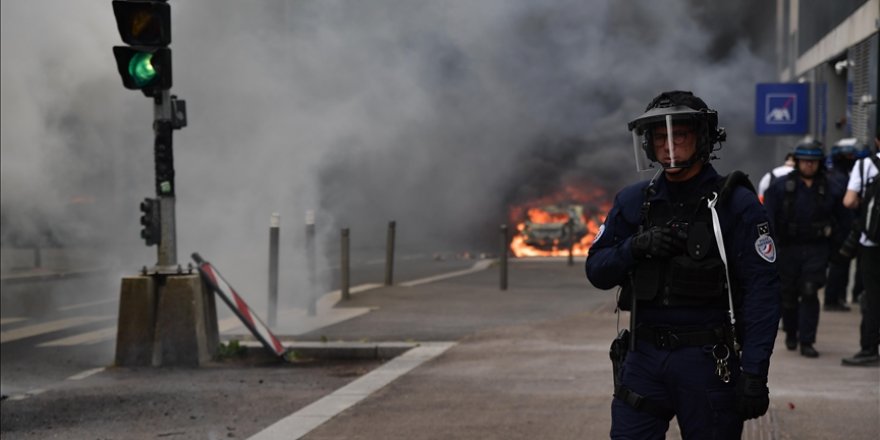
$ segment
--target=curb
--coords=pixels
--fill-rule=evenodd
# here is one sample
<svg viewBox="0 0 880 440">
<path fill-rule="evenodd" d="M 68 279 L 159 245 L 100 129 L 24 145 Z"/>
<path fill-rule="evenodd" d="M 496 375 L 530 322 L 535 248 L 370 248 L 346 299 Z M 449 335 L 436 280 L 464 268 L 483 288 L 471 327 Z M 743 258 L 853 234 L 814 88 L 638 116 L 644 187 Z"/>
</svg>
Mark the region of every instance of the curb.
<svg viewBox="0 0 880 440">
<path fill-rule="evenodd" d="M 375 342 L 371 343 L 351 342 L 298 342 L 283 344 L 286 349 L 294 352 L 298 355 L 309 358 L 322 359 L 389 359 L 394 358 L 414 348 L 426 345 L 414 342 Z M 241 346 L 249 348 L 249 355 L 260 356 L 255 353 L 265 353 L 265 356 L 275 356 L 268 352 L 260 342 L 252 340 L 239 341 Z"/>
</svg>

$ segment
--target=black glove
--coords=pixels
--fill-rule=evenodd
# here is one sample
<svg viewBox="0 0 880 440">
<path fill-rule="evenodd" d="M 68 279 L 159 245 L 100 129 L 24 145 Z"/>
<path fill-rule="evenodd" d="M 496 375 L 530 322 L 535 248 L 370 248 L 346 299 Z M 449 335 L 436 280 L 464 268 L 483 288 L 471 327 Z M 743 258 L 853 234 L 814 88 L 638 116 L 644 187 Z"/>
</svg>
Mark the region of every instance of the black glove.
<svg viewBox="0 0 880 440">
<path fill-rule="evenodd" d="M 753 375 L 743 372 L 738 379 L 736 387 L 736 412 L 745 420 L 761 417 L 767 412 L 769 405 L 769 390 L 767 386 L 767 377 Z"/>
<path fill-rule="evenodd" d="M 667 227 L 654 226 L 648 230 L 633 236 L 631 243 L 631 250 L 633 257 L 637 259 L 652 258 L 663 258 L 672 256 L 678 254 L 684 249 L 685 243 L 671 228 Z"/>
</svg>

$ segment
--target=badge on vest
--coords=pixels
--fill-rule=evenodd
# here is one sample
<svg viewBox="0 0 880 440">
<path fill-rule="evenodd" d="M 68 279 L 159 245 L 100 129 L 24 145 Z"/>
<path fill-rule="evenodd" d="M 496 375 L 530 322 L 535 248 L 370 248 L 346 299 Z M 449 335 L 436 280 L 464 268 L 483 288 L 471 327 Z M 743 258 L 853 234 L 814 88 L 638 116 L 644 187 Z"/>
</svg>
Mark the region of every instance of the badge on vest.
<svg viewBox="0 0 880 440">
<path fill-rule="evenodd" d="M 757 225 L 759 236 L 755 242 L 755 249 L 759 256 L 770 263 L 774 263 L 776 259 L 776 249 L 775 244 L 772 238 L 769 234 L 769 222 L 765 222 Z"/>
</svg>

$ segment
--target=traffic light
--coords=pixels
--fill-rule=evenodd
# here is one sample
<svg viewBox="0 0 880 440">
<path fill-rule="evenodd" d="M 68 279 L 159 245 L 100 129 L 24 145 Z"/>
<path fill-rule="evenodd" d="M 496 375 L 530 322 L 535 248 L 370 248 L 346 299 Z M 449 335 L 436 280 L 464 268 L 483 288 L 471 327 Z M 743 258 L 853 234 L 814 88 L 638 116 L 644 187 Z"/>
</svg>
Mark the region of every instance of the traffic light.
<svg viewBox="0 0 880 440">
<path fill-rule="evenodd" d="M 171 40 L 170 7 L 166 1 L 157 1 L 113 0 L 112 4 L 121 38 L 128 46 L 114 46 L 113 50 L 117 65 L 124 87 L 141 91 L 148 97 L 156 96 L 161 90 L 171 89 L 172 84 L 171 52 L 168 46 Z"/>
<path fill-rule="evenodd" d="M 160 207 L 159 199 L 145 198 L 140 205 L 141 214 L 140 222 L 143 227 L 140 232 L 141 236 L 145 241 L 147 246 L 150 246 L 159 244 L 161 237 Z"/>
</svg>

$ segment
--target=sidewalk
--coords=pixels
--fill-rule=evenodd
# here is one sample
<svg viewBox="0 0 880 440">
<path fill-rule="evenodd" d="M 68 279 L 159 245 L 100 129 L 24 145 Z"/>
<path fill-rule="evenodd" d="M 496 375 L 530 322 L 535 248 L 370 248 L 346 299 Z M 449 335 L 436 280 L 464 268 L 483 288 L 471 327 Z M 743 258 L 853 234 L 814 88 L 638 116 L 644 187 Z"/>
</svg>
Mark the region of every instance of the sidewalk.
<svg viewBox="0 0 880 440">
<path fill-rule="evenodd" d="M 610 427 L 611 369 L 607 354 L 609 342 L 616 333 L 617 324 L 626 325 L 626 316 L 614 316 L 611 292 L 598 292 L 588 286 L 580 270 L 564 271 L 551 264 L 521 263 L 511 271 L 515 274 L 527 266 L 532 284 L 565 285 L 586 295 L 606 296 L 588 310 L 573 310 L 563 318 L 483 330 L 464 338 L 438 358 L 394 382 L 380 392 L 308 434 L 305 439 L 356 438 L 607 438 Z M 875 439 L 880 431 L 879 369 L 842 367 L 839 359 L 856 352 L 859 316 L 855 311 L 847 313 L 822 313 L 817 348 L 823 355 L 817 359 L 807 359 L 785 349 L 781 331 L 771 363 L 771 408 L 767 416 L 747 423 L 743 438 L 756 439 Z M 486 295 L 498 273 L 491 269 L 483 274 L 424 288 L 438 295 L 467 286 L 474 295 Z M 512 276 L 511 291 L 522 289 L 516 275 Z M 680 438 L 673 421 L 668 438 Z M 367 323 L 356 328 L 366 331 Z"/>
<path fill-rule="evenodd" d="M 51 390 L 21 402 L 3 402 L 4 438 L 40 438 L 51 435 L 72 438 L 190 438 L 421 439 L 452 438 L 473 439 L 607 439 L 610 428 L 611 366 L 608 356 L 608 344 L 627 319 L 613 314 L 613 292 L 595 290 L 586 282 L 581 265 L 570 267 L 562 259 L 549 261 L 519 260 L 512 263 L 508 291 L 498 290 L 498 266 L 428 283 L 407 283 L 357 292 L 349 302 L 335 304 L 334 315 L 348 317 L 329 326 L 308 330 L 291 322 L 278 322 L 286 344 L 377 344 L 388 342 L 421 345 L 388 362 L 342 366 L 257 364 L 198 369 L 110 369 L 58 390 Z M 781 331 L 771 363 L 769 415 L 747 423 L 743 439 L 876 439 L 880 426 L 880 368 L 841 367 L 839 359 L 857 352 L 859 313 L 822 313 L 816 347 L 822 356 L 809 360 L 785 349 Z M 6 420 L 20 414 L 35 414 L 34 427 L 10 432 Z M 54 429 L 38 428 L 45 414 L 51 414 Z M 330 381 L 318 377 L 320 368 L 335 369 Z M 667 438 L 681 438 L 673 421 Z"/>
</svg>

